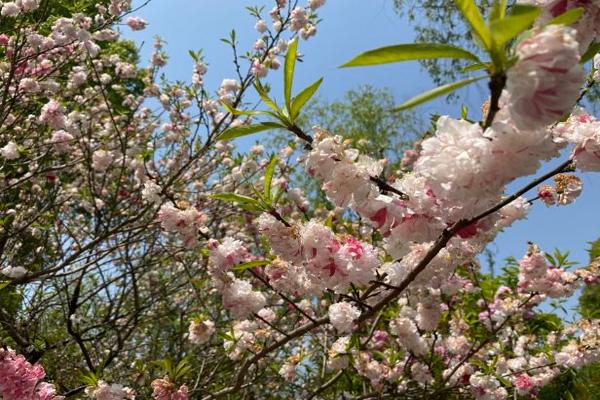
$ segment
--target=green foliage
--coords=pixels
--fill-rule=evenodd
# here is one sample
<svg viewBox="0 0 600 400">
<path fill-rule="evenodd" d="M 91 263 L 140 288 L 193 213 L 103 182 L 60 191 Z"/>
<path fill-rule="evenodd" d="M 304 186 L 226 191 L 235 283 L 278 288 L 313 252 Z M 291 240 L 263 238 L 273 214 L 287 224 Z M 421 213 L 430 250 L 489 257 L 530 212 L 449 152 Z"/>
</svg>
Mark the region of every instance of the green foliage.
<svg viewBox="0 0 600 400">
<path fill-rule="evenodd" d="M 491 23 L 491 28 L 494 42 L 496 46 L 502 46 L 516 37 L 531 26 L 535 20 L 541 13 L 541 9 L 537 7 L 519 5 L 512 8 L 510 15 L 505 18 L 498 19 Z"/>
<path fill-rule="evenodd" d="M 228 140 L 272 129 L 286 129 L 294 132 L 296 125 L 296 121 L 302 109 L 305 105 L 314 95 L 322 83 L 322 78 L 305 88 L 297 95 L 292 97 L 293 76 L 296 62 L 298 41 L 295 38 L 290 44 L 285 59 L 284 71 L 283 75 L 284 79 L 284 94 L 285 106 L 282 110 L 279 105 L 269 96 L 267 88 L 257 79 L 254 83 L 254 87 L 259 95 L 263 103 L 269 107 L 272 111 L 259 111 L 261 110 L 244 111 L 238 110 L 224 103 L 224 107 L 233 115 L 261 115 L 270 116 L 278 122 L 270 121 L 264 122 L 252 125 L 245 125 L 228 128 L 219 135 L 219 140 Z"/>
<path fill-rule="evenodd" d="M 579 370 L 574 370 L 570 369 L 565 371 L 550 384 L 542 388 L 538 396 L 539 400 L 600 400 L 600 363 L 596 363 L 584 367 Z"/>
<path fill-rule="evenodd" d="M 596 54 L 600 52 L 600 42 L 593 42 L 589 47 L 585 53 L 581 56 L 581 63 L 585 63 L 593 59 L 593 58 Z"/>
<path fill-rule="evenodd" d="M 269 260 L 255 260 L 257 261 L 253 261 L 242 263 L 237 265 L 232 268 L 234 271 L 241 272 L 245 271 L 245 270 L 268 265 L 272 262 Z"/>
<path fill-rule="evenodd" d="M 229 128 L 222 132 L 219 136 L 219 140 L 231 140 L 236 138 L 245 136 L 256 133 L 279 128 L 284 128 L 284 126 L 280 124 L 272 122 L 264 122 L 251 125 L 241 125 Z"/>
<path fill-rule="evenodd" d="M 477 77 L 473 77 L 443 85 L 441 86 L 423 93 L 412 98 L 394 108 L 394 111 L 401 111 L 412 108 L 438 97 L 454 92 L 454 91 L 477 81 L 487 78 L 487 76 L 481 76 Z"/>
<path fill-rule="evenodd" d="M 461 14 L 452 1 L 424 0 L 394 0 L 394 8 L 399 15 L 407 18 L 415 32 L 415 41 L 429 43 L 443 43 L 463 48 L 476 54 L 480 53 L 480 48 L 474 44 L 471 30 L 465 26 Z M 457 79 L 464 75 L 463 69 L 467 64 L 464 59 L 435 59 L 421 60 L 420 64 L 429 74 L 435 84 L 440 85 Z M 501 15 L 506 7 L 503 1 L 482 0 L 477 2 L 478 9 L 482 13 L 489 9 L 492 4 L 496 4 L 492 13 L 495 18 Z M 510 0 L 507 5 L 510 6 L 515 0 Z"/>
<path fill-rule="evenodd" d="M 455 4 L 469 25 L 474 36 L 477 40 L 478 44 L 482 45 L 484 50 L 490 51 L 492 49 L 493 43 L 492 33 L 486 24 L 482 15 L 475 1 L 476 0 L 455 0 Z"/>
<path fill-rule="evenodd" d="M 583 288 L 579 301 L 578 312 L 585 318 L 600 318 L 600 284 L 597 283 L 592 285 L 588 285 Z M 600 239 L 597 240 L 592 243 L 591 241 L 589 250 L 590 262 L 599 262 L 600 252 Z"/>
<path fill-rule="evenodd" d="M 550 24 L 559 24 L 570 25 L 576 22 L 583 14 L 585 10 L 581 7 L 577 7 L 569 10 L 562 14 L 554 18 L 547 23 Z"/>
<path fill-rule="evenodd" d="M 469 51 L 450 45 L 435 43 L 410 43 L 383 47 L 360 54 L 349 61 L 342 65 L 342 67 L 350 67 L 374 65 L 416 60 L 443 58 L 460 58 L 479 62 L 478 57 Z"/>
<path fill-rule="evenodd" d="M 272 156 L 270 161 L 266 168 L 265 172 L 264 185 L 264 197 L 269 200 L 272 198 L 271 187 L 276 165 L 279 158 Z"/>
<path fill-rule="evenodd" d="M 489 15 L 489 21 L 485 20 L 481 11 L 474 0 L 455 0 L 455 4 L 470 29 L 474 43 L 480 47 L 490 58 L 490 62 L 481 62 L 479 57 L 465 49 L 456 47 L 448 44 L 436 43 L 405 44 L 372 50 L 359 55 L 343 66 L 358 66 L 380 64 L 400 61 L 447 58 L 463 58 L 475 62 L 475 68 L 472 64 L 462 71 L 470 71 L 482 67 L 486 69 L 491 79 L 491 85 L 504 75 L 511 56 L 511 49 L 505 45 L 530 27 L 542 11 L 538 7 L 521 5 L 516 5 L 512 7 L 510 15 L 506 15 L 506 2 L 495 3 Z M 484 77 L 472 77 L 446 84 L 415 97 L 397 107 L 396 111 L 413 107 L 437 97 L 451 93 L 457 89 L 484 78 Z"/>
<path fill-rule="evenodd" d="M 320 78 L 319 80 L 308 86 L 292 99 L 290 113 L 291 120 L 295 120 L 298 116 L 301 110 L 306 104 L 314 95 L 320 86 L 324 78 Z"/>
<path fill-rule="evenodd" d="M 294 70 L 297 56 L 298 39 L 296 37 L 289 45 L 288 50 L 285 58 L 284 71 L 284 97 L 286 106 L 288 110 L 291 110 L 292 90 Z"/>
<path fill-rule="evenodd" d="M 539 395 L 539 399 L 544 400 L 569 400 L 573 399 L 594 400 L 600 400 L 600 363 L 597 362 L 586 366 L 578 370 L 569 369 L 556 378 L 552 384 L 542 388 Z M 600 318 L 600 284 L 594 284 L 584 288 L 579 299 L 578 311 L 583 318 Z M 590 243 L 589 253 L 590 257 L 590 262 L 594 262 L 600 255 L 600 239 Z M 555 262 L 561 258 L 556 253 L 552 258 Z"/>
</svg>

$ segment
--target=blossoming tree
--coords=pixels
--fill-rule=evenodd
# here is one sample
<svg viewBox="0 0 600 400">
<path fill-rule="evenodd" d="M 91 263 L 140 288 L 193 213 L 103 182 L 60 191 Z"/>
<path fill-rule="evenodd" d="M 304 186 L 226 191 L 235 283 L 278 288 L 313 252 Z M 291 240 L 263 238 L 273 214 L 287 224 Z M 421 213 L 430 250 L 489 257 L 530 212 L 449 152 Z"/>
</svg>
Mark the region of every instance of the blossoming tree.
<svg viewBox="0 0 600 400">
<path fill-rule="evenodd" d="M 0 394 L 4 400 L 78 398 L 110 399 L 319 398 L 531 398 L 563 372 L 597 361 L 600 321 L 587 317 L 568 324 L 540 307 L 547 299 L 569 298 L 579 288 L 599 281 L 599 259 L 575 270 L 563 253 L 546 254 L 533 243 L 522 258 L 495 278 L 480 272 L 477 257 L 496 236 L 534 207 L 570 205 L 583 189 L 575 171 L 600 171 L 600 122 L 579 105 L 598 80 L 600 3 L 579 1 L 493 2 L 483 15 L 473 0 L 455 0 L 478 50 L 472 51 L 441 43 L 400 44 L 364 52 L 343 65 L 350 67 L 423 59 L 466 59 L 471 77 L 436 88 L 396 107 L 401 111 L 478 81 L 487 81 L 490 93 L 480 116 L 463 109 L 459 118 L 444 115 L 436 119 L 435 132 L 406 153 L 401 165 L 390 171 L 386 161 L 352 148 L 343 137 L 318 127 L 308 130 L 299 123 L 322 79 L 297 92 L 293 86 L 299 43 L 316 35 L 321 0 L 295 1 L 277 0 L 267 15 L 262 8 L 251 8 L 258 39 L 243 56 L 234 31 L 226 41 L 233 51 L 235 78 L 225 78 L 217 91 L 206 86 L 203 78 L 210 71 L 200 51 L 192 51 L 191 83 L 170 82 L 159 72 L 168 60 L 158 39 L 149 67 L 136 66 L 135 50 L 118 36 L 121 21 L 133 30 L 143 29 L 147 22 L 132 15 L 130 0 L 80 3 L 63 8 L 48 1 L 24 0 L 2 3 L 0 173 L 0 260 L 5 281 L 0 292 Z M 247 154 L 236 154 L 231 141 L 244 135 L 284 129 L 299 144 L 268 155 L 258 146 Z M 288 184 L 300 167 L 319 184 L 329 204 L 311 204 L 311 197 Z M 267 81 L 282 69 L 284 94 L 271 93 Z M 505 189 L 513 180 L 536 173 L 540 175 L 512 194 Z M 563 157 L 554 169 L 537 173 L 542 161 Z"/>
</svg>

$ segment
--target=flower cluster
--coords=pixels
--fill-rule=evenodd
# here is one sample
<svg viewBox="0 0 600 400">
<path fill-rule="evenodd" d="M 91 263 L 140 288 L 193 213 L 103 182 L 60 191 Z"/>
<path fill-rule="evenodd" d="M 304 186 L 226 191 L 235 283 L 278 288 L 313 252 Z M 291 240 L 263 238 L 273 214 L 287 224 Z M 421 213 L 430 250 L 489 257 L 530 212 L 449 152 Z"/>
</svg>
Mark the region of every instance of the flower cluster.
<svg viewBox="0 0 600 400">
<path fill-rule="evenodd" d="M 380 263 L 374 248 L 349 235 L 339 239 L 328 227 L 314 220 L 310 221 L 306 224 L 299 227 L 289 227 L 269 214 L 262 214 L 258 220 L 259 231 L 267 237 L 273 251 L 287 263 L 278 262 L 276 266 L 268 270 L 271 280 L 282 287 L 287 286 L 294 292 L 309 293 L 327 288 L 342 292 L 347 289 L 349 284 L 364 285 L 375 277 L 375 273 Z"/>
<path fill-rule="evenodd" d="M 182 241 L 185 247 L 193 247 L 197 242 L 199 233 L 202 228 L 203 223 L 207 220 L 207 216 L 200 212 L 194 207 L 189 207 L 185 209 L 178 208 L 172 203 L 166 203 L 162 205 L 158 214 L 158 218 L 163 229 L 168 232 L 174 232 L 180 235 Z"/>
<path fill-rule="evenodd" d="M 136 396 L 135 392 L 131 389 L 122 385 L 117 383 L 110 384 L 100 379 L 94 387 L 87 387 L 85 391 L 87 395 L 96 400 L 134 400 Z"/>
<path fill-rule="evenodd" d="M 194 344 L 199 345 L 203 344 L 209 341 L 215 331 L 214 321 L 208 320 L 197 320 L 195 319 L 191 321 L 189 328 L 189 338 L 190 342 Z"/>
<path fill-rule="evenodd" d="M 27 361 L 24 356 L 16 354 L 12 349 L 4 350 L 0 349 L 0 394 L 3 400 L 61 400 L 65 397 L 57 395 L 54 385 L 48 383 L 42 382 L 45 376 L 44 368 L 38 364 L 32 364 Z"/>
<path fill-rule="evenodd" d="M 576 30 L 558 25 L 550 25 L 531 37 L 520 42 L 516 50 L 519 59 L 515 66 L 508 71 L 507 82 L 507 93 L 510 98 L 507 102 L 511 116 L 516 126 L 522 129 L 532 129 L 542 127 L 556 121 L 570 112 L 579 96 L 579 91 L 584 79 L 583 67 L 579 63 L 579 44 L 576 38 Z"/>
<path fill-rule="evenodd" d="M 188 389 L 186 385 L 183 385 L 178 388 L 176 386 L 168 377 L 160 379 L 155 379 L 151 384 L 152 390 L 153 388 L 152 398 L 156 400 L 188 400 Z"/>
</svg>

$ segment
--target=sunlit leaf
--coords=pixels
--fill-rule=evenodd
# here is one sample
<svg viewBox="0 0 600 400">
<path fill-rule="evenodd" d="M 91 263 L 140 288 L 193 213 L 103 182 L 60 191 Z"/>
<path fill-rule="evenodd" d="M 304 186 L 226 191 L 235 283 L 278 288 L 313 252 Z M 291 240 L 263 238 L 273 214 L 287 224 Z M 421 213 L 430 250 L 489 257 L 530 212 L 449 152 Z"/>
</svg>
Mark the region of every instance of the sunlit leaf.
<svg viewBox="0 0 600 400">
<path fill-rule="evenodd" d="M 435 98 L 449 93 L 460 88 L 477 81 L 485 78 L 488 76 L 482 76 L 478 77 L 474 77 L 462 80 L 441 86 L 421 94 L 403 103 L 394 109 L 393 111 L 400 111 L 411 108 Z"/>
<path fill-rule="evenodd" d="M 491 50 L 492 46 L 492 36 L 490 30 L 486 24 L 474 0 L 455 0 L 456 5 L 470 26 L 474 36 L 478 38 L 486 50 Z"/>
<path fill-rule="evenodd" d="M 464 72 L 470 72 L 489 68 L 490 65 L 487 63 L 474 63 L 476 64 L 471 64 L 465 67 L 460 71 Z"/>
<path fill-rule="evenodd" d="M 278 114 L 282 113 L 279 107 L 274 100 L 271 99 L 263 85 L 262 85 L 259 80 L 255 81 L 254 86 L 261 99 L 264 103 Z"/>
<path fill-rule="evenodd" d="M 304 89 L 292 99 L 290 111 L 290 115 L 293 120 L 298 116 L 302 108 L 313 96 L 318 89 L 324 79 L 322 78 L 315 82 Z"/>
<path fill-rule="evenodd" d="M 580 63 L 584 64 L 585 63 L 593 59 L 595 55 L 599 53 L 600 51 L 600 42 L 594 42 L 589 46 L 587 50 L 581 57 Z"/>
<path fill-rule="evenodd" d="M 240 272 L 257 267 L 265 266 L 271 264 L 271 261 L 267 260 L 255 260 L 257 261 L 252 261 L 236 265 L 233 268 L 234 271 Z"/>
<path fill-rule="evenodd" d="M 581 17 L 585 11 L 583 7 L 576 7 L 578 8 L 573 8 L 554 18 L 549 21 L 548 24 L 557 24 L 570 25 L 578 21 Z"/>
<path fill-rule="evenodd" d="M 383 47 L 365 52 L 357 56 L 340 67 L 350 67 L 374 65 L 399 62 L 424 59 L 447 58 L 460 58 L 475 61 L 479 61 L 478 57 L 469 51 L 451 45 L 432 43 L 416 43 L 412 44 L 402 44 Z"/>
<path fill-rule="evenodd" d="M 219 193 L 211 195 L 211 198 L 222 201 L 239 203 L 246 204 L 251 204 L 258 203 L 257 200 L 251 197 L 234 193 Z"/>
<path fill-rule="evenodd" d="M 490 13 L 490 21 L 493 22 L 497 20 L 501 19 L 505 17 L 505 15 L 507 4 L 507 0 L 494 0 Z"/>
<path fill-rule="evenodd" d="M 264 183 L 264 196 L 267 200 L 271 200 L 271 187 L 275 169 L 278 159 L 276 156 L 272 156 L 270 161 L 266 168 L 265 172 Z"/>
<path fill-rule="evenodd" d="M 266 113 L 265 111 L 255 110 L 239 110 L 232 107 L 228 104 L 224 102 L 221 102 L 222 106 L 224 107 L 227 112 L 233 115 L 247 115 L 245 116 L 252 115 L 261 115 Z"/>
<path fill-rule="evenodd" d="M 526 30 L 530 28 L 533 23 L 541 13 L 541 8 L 525 5 L 515 5 L 511 10 L 511 15 L 496 21 L 491 24 L 492 35 L 497 46 L 501 47 L 502 46 L 509 41 L 513 39 Z"/>
<path fill-rule="evenodd" d="M 273 122 L 263 122 L 258 124 L 248 125 L 242 125 L 229 128 L 222 132 L 219 136 L 218 140 L 229 140 L 240 137 L 268 130 L 274 129 L 285 128 L 283 125 Z"/>
<path fill-rule="evenodd" d="M 294 69 L 297 55 L 297 51 L 298 41 L 296 37 L 295 39 L 290 42 L 287 53 L 285 58 L 284 73 L 284 94 L 286 106 L 289 111 L 291 108 L 291 103 L 293 79 Z"/>
</svg>

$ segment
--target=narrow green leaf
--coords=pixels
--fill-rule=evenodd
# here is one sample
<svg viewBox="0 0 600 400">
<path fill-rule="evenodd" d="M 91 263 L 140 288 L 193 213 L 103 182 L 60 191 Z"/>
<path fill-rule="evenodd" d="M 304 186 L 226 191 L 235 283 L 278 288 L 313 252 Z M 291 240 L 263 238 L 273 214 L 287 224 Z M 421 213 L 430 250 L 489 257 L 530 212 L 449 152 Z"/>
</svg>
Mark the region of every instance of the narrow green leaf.
<svg viewBox="0 0 600 400">
<path fill-rule="evenodd" d="M 573 396 L 569 390 L 567 390 L 565 394 L 567 399 L 568 400 L 575 400 Z"/>
<path fill-rule="evenodd" d="M 209 196 L 214 199 L 229 202 L 244 204 L 258 204 L 257 200 L 251 197 L 234 193 L 227 192 L 229 193 L 219 193 Z"/>
<path fill-rule="evenodd" d="M 264 196 L 266 200 L 270 202 L 271 198 L 272 198 L 271 193 L 272 180 L 273 178 L 275 169 L 278 159 L 274 154 L 270 161 L 265 170 L 264 183 Z"/>
<path fill-rule="evenodd" d="M 442 96 L 476 81 L 481 80 L 488 76 L 480 76 L 466 79 L 455 82 L 441 86 L 416 96 L 393 109 L 393 111 L 400 111 L 411 108 L 415 106 L 426 102 L 437 97 Z"/>
<path fill-rule="evenodd" d="M 218 140 L 229 140 L 240 137 L 245 136 L 263 131 L 274 129 L 284 128 L 286 127 L 282 125 L 274 122 L 263 122 L 258 124 L 250 125 L 242 125 L 229 128 L 225 130 L 219 135 Z"/>
<path fill-rule="evenodd" d="M 583 64 L 593 59 L 596 54 L 600 52 L 600 42 L 593 42 L 588 48 L 586 52 L 581 56 L 580 63 Z"/>
<path fill-rule="evenodd" d="M 583 7 L 576 7 L 578 8 L 573 8 L 554 18 L 549 21 L 548 24 L 557 24 L 570 25 L 578 21 L 585 11 Z"/>
<path fill-rule="evenodd" d="M 292 99 L 290 111 L 290 116 L 293 122 L 299 114 L 302 108 L 313 96 L 320 86 L 323 80 L 323 77 L 315 82 L 304 89 Z"/>
<path fill-rule="evenodd" d="M 492 50 L 492 35 L 481 14 L 474 0 L 455 0 L 456 5 L 470 26 L 473 33 L 481 42 L 486 50 Z"/>
<path fill-rule="evenodd" d="M 279 187 L 278 186 L 275 190 L 273 195 L 272 206 L 276 206 L 283 195 L 286 192 Z"/>
<path fill-rule="evenodd" d="M 591 247 L 587 250 L 589 254 L 590 260 L 591 261 L 592 261 L 598 257 L 600 257 L 600 239 L 597 240 L 592 242 L 588 242 L 589 246 Z"/>
<path fill-rule="evenodd" d="M 6 287 L 10 284 L 10 281 L 1 281 L 0 284 L 0 290 L 4 289 Z"/>
<path fill-rule="evenodd" d="M 238 207 L 246 211 L 248 211 L 253 213 L 265 211 L 265 208 L 258 203 L 256 204 L 243 203 L 245 204 L 238 204 Z"/>
<path fill-rule="evenodd" d="M 500 47 L 520 34 L 529 28 L 541 13 L 541 8 L 525 5 L 514 5 L 509 16 L 500 20 L 495 21 L 491 25 L 492 34 L 496 45 Z"/>
<path fill-rule="evenodd" d="M 505 16 L 507 4 L 507 0 L 494 0 L 490 14 L 490 21 L 493 22 L 500 19 L 504 18 Z"/>
<path fill-rule="evenodd" d="M 285 58 L 284 73 L 284 91 L 285 103 L 288 110 L 292 109 L 291 108 L 292 88 L 294 70 L 297 54 L 298 39 L 296 38 L 289 43 L 287 54 Z"/>
<path fill-rule="evenodd" d="M 227 112 L 233 115 L 261 115 L 266 113 L 265 111 L 255 110 L 242 110 L 236 109 L 232 107 L 228 104 L 224 102 L 221 102 L 222 106 L 226 109 Z"/>
<path fill-rule="evenodd" d="M 476 64 L 471 64 L 465 67 L 460 71 L 465 72 L 470 72 L 484 69 L 488 69 L 490 66 L 490 64 L 488 63 L 474 63 Z"/>
<path fill-rule="evenodd" d="M 432 43 L 415 43 L 411 44 L 402 44 L 383 47 L 368 51 L 360 54 L 340 67 L 350 67 L 374 65 L 415 60 L 441 58 L 459 58 L 468 59 L 476 62 L 480 61 L 477 56 L 466 50 L 451 45 Z"/>
<path fill-rule="evenodd" d="M 261 99 L 264 103 L 278 114 L 282 113 L 279 107 L 274 100 L 271 99 L 263 85 L 259 82 L 261 81 L 256 80 L 254 84 L 254 86 Z"/>
<path fill-rule="evenodd" d="M 239 264 L 231 268 L 235 271 L 240 272 L 257 267 L 265 266 L 271 264 L 271 261 L 267 260 L 255 260 L 257 261 L 252 261 L 244 263 Z"/>
</svg>

